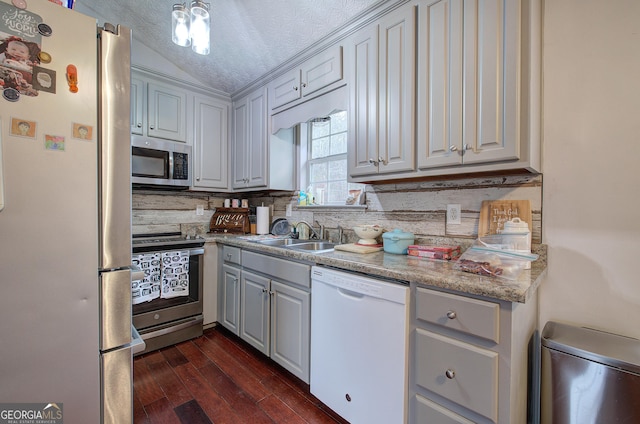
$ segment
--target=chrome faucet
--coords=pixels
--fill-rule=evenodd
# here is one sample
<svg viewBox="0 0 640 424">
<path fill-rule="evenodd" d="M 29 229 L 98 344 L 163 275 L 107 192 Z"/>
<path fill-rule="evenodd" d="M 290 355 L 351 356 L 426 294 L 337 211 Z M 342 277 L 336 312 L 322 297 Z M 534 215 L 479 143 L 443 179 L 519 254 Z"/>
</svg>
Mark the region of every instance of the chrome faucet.
<svg viewBox="0 0 640 424">
<path fill-rule="evenodd" d="M 310 239 L 312 239 L 314 238 L 319 240 L 321 237 L 316 231 L 313 227 L 312 225 L 305 221 L 299 221 L 296 225 L 296 229 L 299 224 L 305 224 L 309 229 L 311 232 Z"/>
<path fill-rule="evenodd" d="M 325 237 L 325 230 L 324 225 L 320 224 L 316 219 L 314 222 L 319 228 L 319 233 L 320 239 L 324 239 Z"/>
</svg>

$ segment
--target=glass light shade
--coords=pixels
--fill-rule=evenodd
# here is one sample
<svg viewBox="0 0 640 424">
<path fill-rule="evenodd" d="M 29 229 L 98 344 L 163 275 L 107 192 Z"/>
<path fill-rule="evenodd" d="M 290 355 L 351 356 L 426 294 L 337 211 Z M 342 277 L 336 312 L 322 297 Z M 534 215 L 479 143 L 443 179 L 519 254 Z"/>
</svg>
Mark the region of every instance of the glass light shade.
<svg viewBox="0 0 640 424">
<path fill-rule="evenodd" d="M 190 30 L 190 18 L 189 11 L 184 4 L 174 4 L 172 15 L 172 41 L 177 45 L 185 47 L 191 45 Z"/>
<path fill-rule="evenodd" d="M 192 50 L 199 54 L 205 55 L 209 54 L 210 48 L 210 17 L 207 4 L 197 0 L 191 2 L 191 36 Z"/>
</svg>

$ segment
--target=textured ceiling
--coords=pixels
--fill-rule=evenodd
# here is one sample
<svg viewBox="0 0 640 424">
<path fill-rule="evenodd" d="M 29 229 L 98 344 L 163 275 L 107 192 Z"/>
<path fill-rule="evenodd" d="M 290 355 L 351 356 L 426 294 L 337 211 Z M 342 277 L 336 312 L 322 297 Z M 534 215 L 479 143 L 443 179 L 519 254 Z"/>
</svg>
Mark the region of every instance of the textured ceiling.
<svg viewBox="0 0 640 424">
<path fill-rule="evenodd" d="M 100 24 L 107 22 L 128 26 L 133 29 L 134 38 L 173 62 L 180 68 L 207 86 L 231 94 L 241 89 L 349 21 L 355 16 L 381 2 L 380 0 L 209 0 L 211 7 L 211 53 L 206 56 L 199 55 L 186 48 L 174 45 L 171 40 L 171 23 L 170 18 L 172 7 L 178 0 L 76 0 L 75 9 L 80 12 L 97 18 Z"/>
</svg>

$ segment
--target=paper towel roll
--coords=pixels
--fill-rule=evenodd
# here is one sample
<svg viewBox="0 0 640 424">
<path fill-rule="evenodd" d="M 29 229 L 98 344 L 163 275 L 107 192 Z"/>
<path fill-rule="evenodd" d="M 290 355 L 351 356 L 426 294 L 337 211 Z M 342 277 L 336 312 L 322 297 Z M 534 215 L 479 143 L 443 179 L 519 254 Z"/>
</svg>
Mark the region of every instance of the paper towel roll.
<svg viewBox="0 0 640 424">
<path fill-rule="evenodd" d="M 263 206 L 258 206 L 256 209 L 256 230 L 257 234 L 269 234 L 269 221 L 270 223 L 269 212 L 270 208 Z"/>
</svg>

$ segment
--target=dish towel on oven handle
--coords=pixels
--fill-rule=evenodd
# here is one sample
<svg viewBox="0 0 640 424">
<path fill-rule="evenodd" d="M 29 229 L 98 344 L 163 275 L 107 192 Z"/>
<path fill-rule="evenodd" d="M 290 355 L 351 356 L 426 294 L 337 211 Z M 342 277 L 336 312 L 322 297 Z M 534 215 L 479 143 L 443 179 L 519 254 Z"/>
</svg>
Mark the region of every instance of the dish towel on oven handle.
<svg viewBox="0 0 640 424">
<path fill-rule="evenodd" d="M 153 253 L 134 254 L 132 257 L 132 263 L 142 269 L 145 275 L 144 280 L 132 281 L 132 304 L 137 304 L 150 301 L 160 297 L 161 269 L 161 260 L 160 253 L 157 252 Z"/>
<path fill-rule="evenodd" d="M 171 298 L 189 295 L 189 250 L 182 251 L 169 251 L 161 253 L 161 268 L 162 284 L 160 298 Z"/>
</svg>

